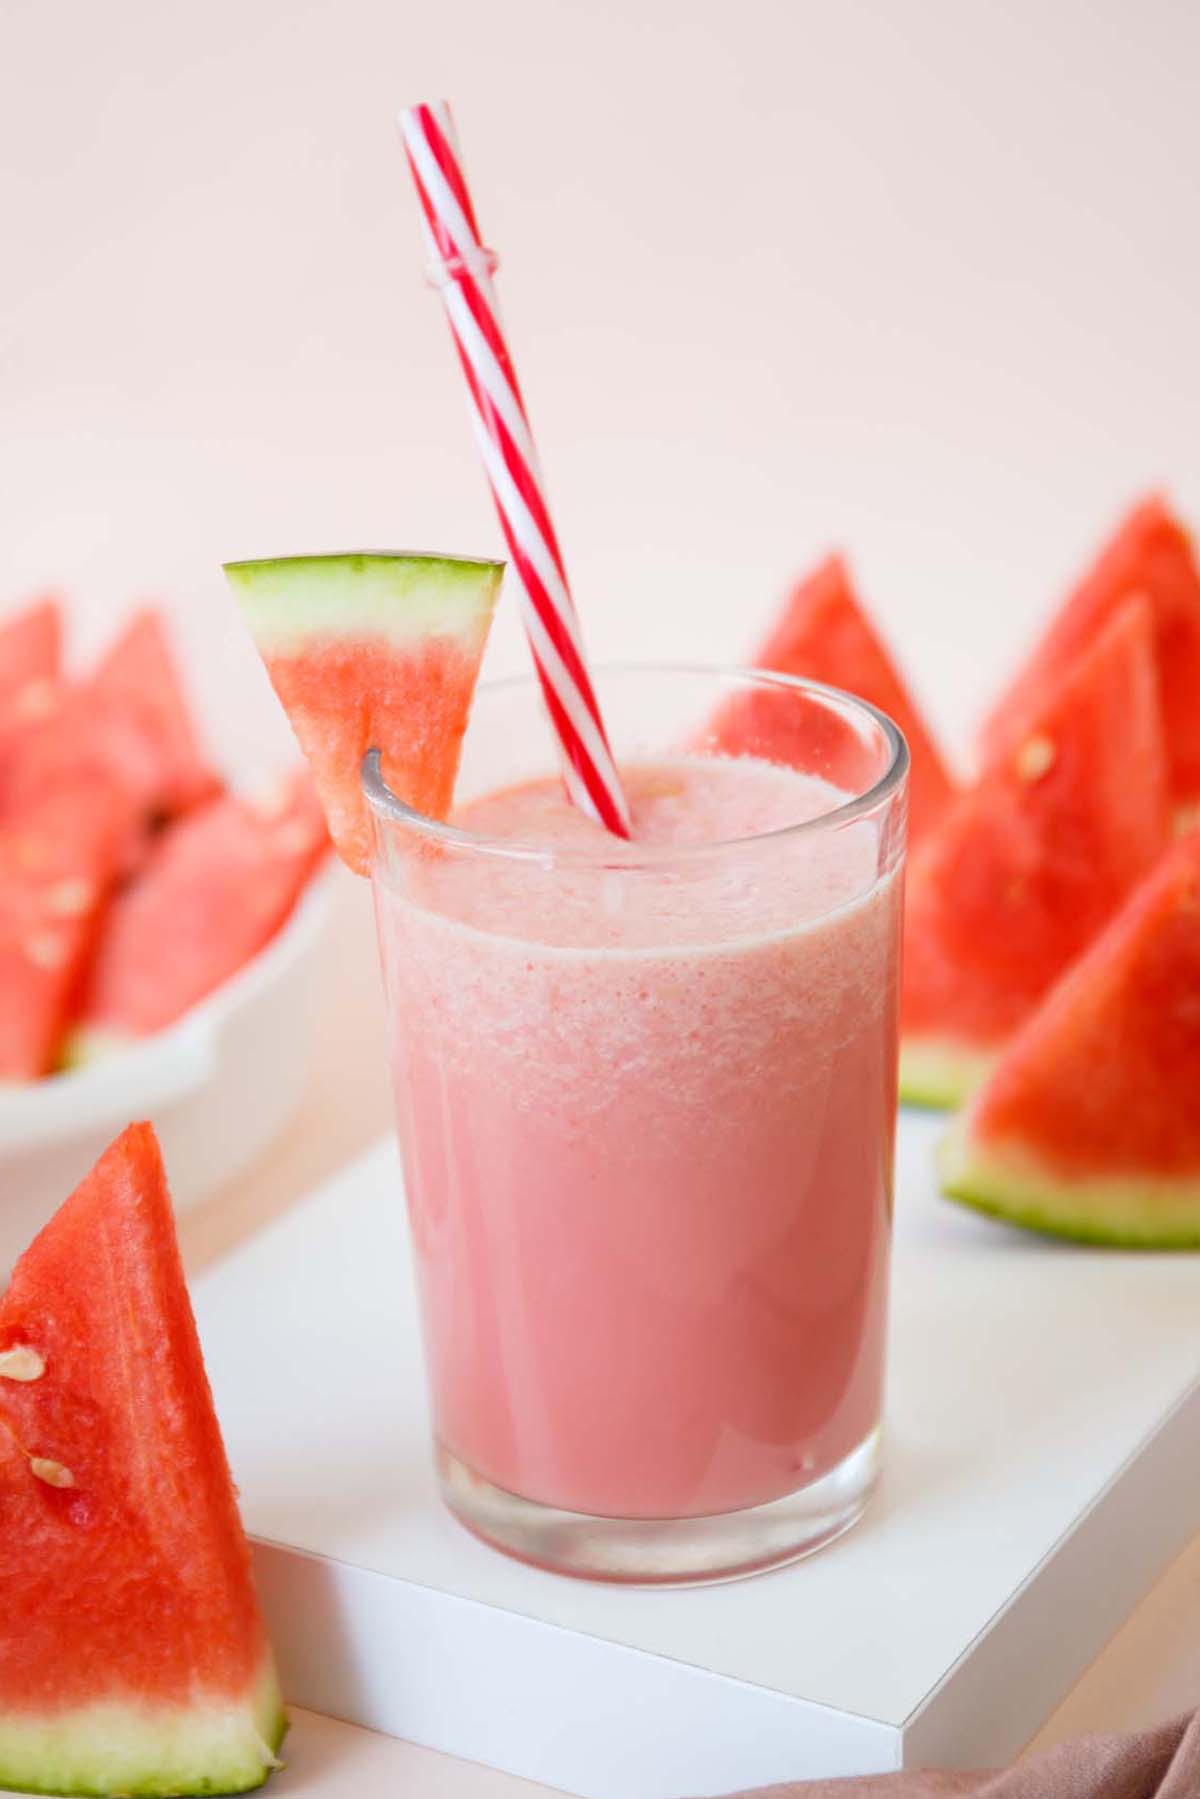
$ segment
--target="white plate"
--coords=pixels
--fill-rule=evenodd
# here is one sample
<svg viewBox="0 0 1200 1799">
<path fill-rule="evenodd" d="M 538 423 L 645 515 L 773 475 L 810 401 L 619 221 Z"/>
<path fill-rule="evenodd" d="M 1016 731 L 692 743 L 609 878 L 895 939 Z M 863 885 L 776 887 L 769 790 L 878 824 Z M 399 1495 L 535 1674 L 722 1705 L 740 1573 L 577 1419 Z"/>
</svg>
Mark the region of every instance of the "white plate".
<svg viewBox="0 0 1200 1799">
<path fill-rule="evenodd" d="M 0 1277 L 113 1138 L 133 1119 L 150 1119 L 158 1130 L 177 1207 L 185 1208 L 241 1171 L 275 1135 L 303 1097 L 309 1037 L 309 1003 L 315 952 L 327 911 L 328 874 L 314 880 L 284 927 L 252 961 L 170 1028 L 99 1063 L 37 1082 L 0 1085 Z"/>
</svg>

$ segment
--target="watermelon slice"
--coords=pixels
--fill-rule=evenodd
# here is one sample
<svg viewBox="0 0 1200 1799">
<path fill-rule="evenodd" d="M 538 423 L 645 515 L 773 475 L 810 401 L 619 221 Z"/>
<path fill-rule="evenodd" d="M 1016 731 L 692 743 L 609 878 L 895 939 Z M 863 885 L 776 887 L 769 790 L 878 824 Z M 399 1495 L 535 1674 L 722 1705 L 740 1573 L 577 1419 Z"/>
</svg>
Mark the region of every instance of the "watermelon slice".
<svg viewBox="0 0 1200 1799">
<path fill-rule="evenodd" d="M 754 659 L 756 668 L 817 680 L 864 698 L 890 717 L 902 730 L 910 750 L 909 833 L 913 843 L 929 829 L 952 797 L 953 785 L 936 744 L 891 657 L 871 623 L 841 556 L 831 556 L 795 587 L 779 619 Z M 770 693 L 743 692 L 732 697 L 712 724 L 708 747 L 729 754 L 752 753 L 783 764 L 811 757 L 807 720 L 794 708 L 780 708 Z"/>
<path fill-rule="evenodd" d="M 61 673 L 62 620 L 60 608 L 55 600 L 47 598 L 29 606 L 0 625 L 0 739 L 13 727 L 43 710 Z"/>
<path fill-rule="evenodd" d="M 109 911 L 67 1057 L 72 1064 L 94 1060 L 123 1043 L 165 1028 L 237 972 L 279 930 L 328 846 L 328 835 L 307 769 L 297 771 L 278 791 L 258 802 L 225 795 L 169 826 L 159 838 L 143 871 L 120 892 Z"/>
<path fill-rule="evenodd" d="M 190 715 L 188 703 L 169 645 L 164 620 L 157 610 L 146 608 L 135 615 L 98 664 L 87 687 L 87 706 L 103 715 L 113 733 L 112 755 L 119 757 L 126 784 L 141 796 L 147 813 L 173 818 L 213 795 L 222 784 L 205 757 Z"/>
<path fill-rule="evenodd" d="M 95 943 L 102 910 L 115 874 L 123 817 L 112 805 L 110 789 L 83 782 L 77 787 L 57 789 L 5 819 L 0 832 L 0 1081 L 30 1080 L 52 1070 L 67 1018 Z"/>
<path fill-rule="evenodd" d="M 18 1262 L 0 1308 L 0 1580 L 5 1628 L 0 1628 L 0 1786 L 45 1793 L 154 1795 L 241 1792 L 264 1782 L 286 1728 L 271 1653 L 253 1586 L 249 1558 L 181 1267 L 163 1167 L 153 1130 L 139 1123 L 119 1138 Z"/>
<path fill-rule="evenodd" d="M 1143 594 L 1150 603 L 1155 627 L 1159 681 L 1173 799 L 1178 808 L 1187 809 L 1200 805 L 1200 571 L 1186 531 L 1159 496 L 1149 496 L 1132 510 L 1086 576 L 1067 600 L 1032 655 L 998 701 L 985 726 L 982 740 L 986 754 L 994 757 L 1015 739 L 1029 715 L 1037 711 L 1066 669 L 1130 595 Z"/>
<path fill-rule="evenodd" d="M 233 563 L 225 568 L 276 690 L 311 766 L 336 846 L 352 870 L 368 872 L 372 831 L 360 787 L 360 766 L 368 748 L 381 750 L 383 776 L 402 800 L 429 816 L 442 817 L 449 808 L 473 692 L 502 573 L 499 563 L 397 553 L 361 553 Z"/>
<path fill-rule="evenodd" d="M 1034 1229 L 1065 1237 L 1136 1247 L 1200 1247 L 1200 833 L 1191 833 L 1168 854 L 1089 950 L 1060 981 L 1013 1042 L 943 1147 L 941 1165 L 946 1192 L 962 1202 Z"/>
<path fill-rule="evenodd" d="M 951 809 L 925 842 L 910 866 L 905 917 L 901 1073 L 901 1096 L 928 1105 L 957 1105 L 979 1083 L 995 1056 L 1061 974 L 1104 925 L 1163 850 L 1169 836 L 1169 802 L 1149 605 L 1136 599 L 1109 623 L 1016 742 Z"/>
<path fill-rule="evenodd" d="M 128 871 L 141 863 L 148 839 L 160 824 L 211 797 L 222 785 L 200 751 L 159 615 L 148 611 L 138 614 L 110 648 L 89 680 L 68 687 L 64 683 L 38 727 L 24 731 L 13 747 L 0 776 L 0 809 L 9 810 L 55 787 L 73 787 L 84 777 L 108 784 L 126 811 L 122 864 Z"/>
</svg>

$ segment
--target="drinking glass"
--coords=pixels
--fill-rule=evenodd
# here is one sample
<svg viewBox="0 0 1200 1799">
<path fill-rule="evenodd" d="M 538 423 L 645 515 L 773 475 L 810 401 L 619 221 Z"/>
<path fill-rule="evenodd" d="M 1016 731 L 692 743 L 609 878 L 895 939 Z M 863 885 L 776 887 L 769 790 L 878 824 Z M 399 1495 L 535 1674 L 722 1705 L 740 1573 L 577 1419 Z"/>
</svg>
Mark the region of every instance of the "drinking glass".
<svg viewBox="0 0 1200 1799">
<path fill-rule="evenodd" d="M 471 799 L 554 773 L 555 751 L 532 678 L 482 686 L 476 698 L 457 789 L 467 826 L 422 817 L 387 788 L 373 752 L 363 766 L 375 837 L 373 884 L 387 998 L 398 1128 L 418 1279 L 439 1482 L 449 1509 L 479 1537 L 522 1560 L 575 1576 L 654 1583 L 718 1579 L 782 1563 L 832 1540 L 860 1516 L 878 1472 L 884 1373 L 897 1055 L 897 981 L 908 753 L 896 726 L 865 703 L 817 684 L 752 671 L 626 666 L 598 670 L 597 691 L 618 763 L 667 800 L 683 777 L 713 793 L 713 840 L 633 843 L 576 830 L 569 842 L 469 829 Z M 796 805 L 781 828 L 736 828 L 742 786 L 751 819 L 762 783 L 793 781 Z"/>
</svg>

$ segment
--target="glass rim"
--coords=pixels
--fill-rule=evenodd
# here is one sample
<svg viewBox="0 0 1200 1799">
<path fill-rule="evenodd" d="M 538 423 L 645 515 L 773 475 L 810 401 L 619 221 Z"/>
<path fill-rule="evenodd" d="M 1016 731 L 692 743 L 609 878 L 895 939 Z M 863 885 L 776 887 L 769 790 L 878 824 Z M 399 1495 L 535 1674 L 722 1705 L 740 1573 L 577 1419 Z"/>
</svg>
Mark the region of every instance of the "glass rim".
<svg viewBox="0 0 1200 1799">
<path fill-rule="evenodd" d="M 606 833 L 595 848 L 478 834 L 419 812 L 396 795 L 383 778 L 380 750 L 370 747 L 363 758 L 360 775 L 362 792 L 377 821 L 399 825 L 445 847 L 485 858 L 546 866 L 569 865 L 632 870 L 700 860 L 772 843 L 782 843 L 841 827 L 889 802 L 910 770 L 910 753 L 904 735 L 890 717 L 870 702 L 843 689 L 806 678 L 737 665 L 622 661 L 597 664 L 594 675 L 657 675 L 713 678 L 769 689 L 801 693 L 866 717 L 880 729 L 889 752 L 886 769 L 867 790 L 816 816 L 766 831 L 691 844 L 647 846 Z M 481 682 L 478 697 L 529 688 L 542 703 L 536 675 L 528 673 Z"/>
</svg>

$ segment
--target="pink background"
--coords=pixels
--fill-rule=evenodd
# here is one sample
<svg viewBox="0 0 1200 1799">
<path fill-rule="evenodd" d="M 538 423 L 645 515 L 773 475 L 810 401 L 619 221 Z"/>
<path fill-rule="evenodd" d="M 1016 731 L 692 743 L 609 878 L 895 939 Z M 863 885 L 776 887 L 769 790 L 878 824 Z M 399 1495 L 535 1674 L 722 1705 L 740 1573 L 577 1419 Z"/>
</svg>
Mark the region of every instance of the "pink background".
<svg viewBox="0 0 1200 1799">
<path fill-rule="evenodd" d="M 1177 0 L 1011 0 L 1003 7 L 934 0 L 816 5 L 815 0 L 324 0 L 116 1 L 3 0 L 0 50 L 0 605 L 49 576 L 77 595 L 91 644 L 133 593 L 167 597 L 235 764 L 288 743 L 225 595 L 217 563 L 229 555 L 374 544 L 488 551 L 498 545 L 437 300 L 423 285 L 415 208 L 392 122 L 398 102 L 447 93 L 454 102 L 485 230 L 502 253 L 501 291 L 590 638 L 597 653 L 739 655 L 786 578 L 835 538 L 852 547 L 868 590 L 940 725 L 961 738 L 978 699 L 1116 507 L 1146 482 L 1165 479 L 1200 518 L 1200 234 L 1195 227 L 1200 11 Z M 494 664 L 517 666 L 523 654 L 511 610 L 496 635 Z"/>
</svg>

